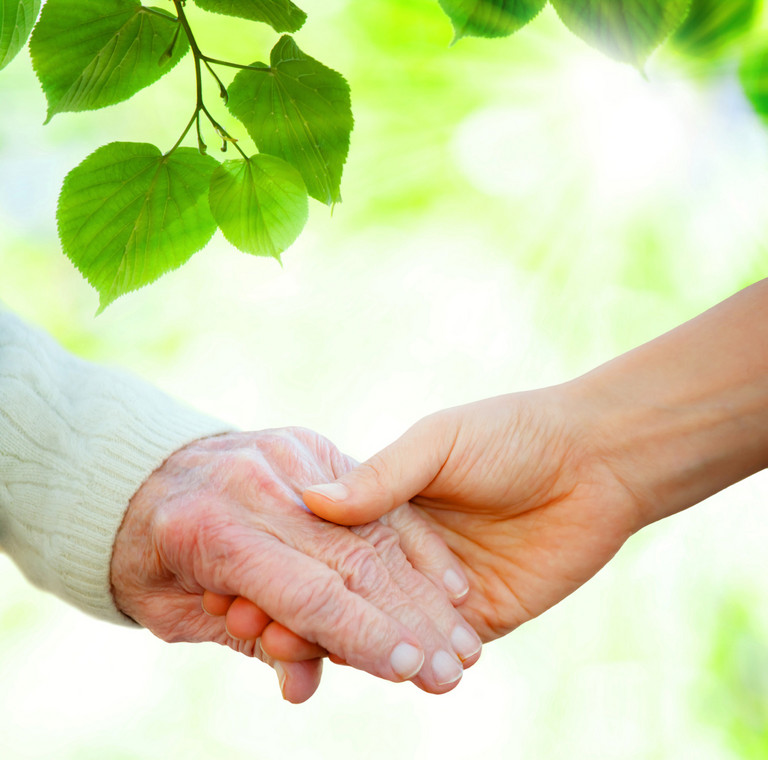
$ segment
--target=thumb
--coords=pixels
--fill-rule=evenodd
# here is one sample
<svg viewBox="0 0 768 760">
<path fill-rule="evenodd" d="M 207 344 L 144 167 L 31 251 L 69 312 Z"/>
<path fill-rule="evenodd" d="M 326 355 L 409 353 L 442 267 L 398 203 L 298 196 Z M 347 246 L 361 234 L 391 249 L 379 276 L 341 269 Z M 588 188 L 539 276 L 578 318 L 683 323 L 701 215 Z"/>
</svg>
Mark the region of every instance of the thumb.
<svg viewBox="0 0 768 760">
<path fill-rule="evenodd" d="M 422 492 L 437 476 L 449 455 L 456 437 L 456 427 L 450 423 L 447 415 L 439 413 L 417 423 L 400 438 L 377 454 L 331 483 L 315 485 L 305 490 L 301 496 L 308 508 L 321 518 L 343 525 L 357 525 L 371 522 L 401 505 Z"/>
</svg>

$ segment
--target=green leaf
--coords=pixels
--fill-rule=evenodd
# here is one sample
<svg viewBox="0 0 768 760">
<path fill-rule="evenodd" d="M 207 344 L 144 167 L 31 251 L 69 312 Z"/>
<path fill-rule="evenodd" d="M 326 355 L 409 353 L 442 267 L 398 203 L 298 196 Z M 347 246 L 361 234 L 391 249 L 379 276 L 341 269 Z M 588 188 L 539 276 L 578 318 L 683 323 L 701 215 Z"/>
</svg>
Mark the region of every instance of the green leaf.
<svg viewBox="0 0 768 760">
<path fill-rule="evenodd" d="M 278 32 L 295 32 L 302 27 L 307 17 L 306 13 L 289 0 L 195 0 L 196 5 L 205 10 L 269 24 Z"/>
<path fill-rule="evenodd" d="M 283 36 L 272 50 L 271 68 L 266 71 L 241 70 L 230 85 L 228 106 L 233 115 L 242 121 L 261 152 L 283 158 L 298 169 L 303 178 L 310 196 L 329 205 L 339 202 L 341 177 L 348 152 L 353 121 L 348 83 L 341 75 L 303 53 L 290 36 Z M 264 68 L 264 64 L 254 62 L 253 67 Z"/>
<path fill-rule="evenodd" d="M 0 69 L 5 67 L 25 45 L 34 25 L 40 10 L 40 0 L 0 0 Z"/>
<path fill-rule="evenodd" d="M 175 17 L 160 9 L 146 8 L 134 0 L 47 0 L 30 42 L 30 48 L 34 66 L 48 101 L 48 121 L 59 112 L 98 109 L 127 99 L 143 88 L 153 83 L 173 68 L 190 48 L 186 36 L 177 34 L 179 25 Z"/>
<path fill-rule="evenodd" d="M 116 142 L 99 148 L 67 175 L 59 199 L 57 215 L 60 239 L 65 253 L 100 295 L 100 312 L 120 295 L 144 286 L 185 262 L 209 241 L 216 228 L 208 203 L 208 187 L 218 162 L 192 148 L 180 148 L 165 156 L 151 144 Z"/>
<path fill-rule="evenodd" d="M 302 177 L 294 167 L 281 159 L 261 153 L 246 160 L 227 161 L 216 169 L 211 180 L 209 199 L 214 218 L 229 242 L 242 251 L 253 254 L 273 256 L 279 260 L 280 254 L 293 243 L 303 229 L 308 217 L 308 196 Z"/>
<path fill-rule="evenodd" d="M 700 56 L 711 56 L 729 45 L 732 41 L 751 29 L 757 18 L 761 5 L 761 0 L 727 0 L 692 0 L 690 11 L 686 20 L 675 34 L 674 41 L 678 48 L 689 55 Z"/>
<path fill-rule="evenodd" d="M 745 56 L 739 70 L 740 78 L 745 94 L 757 113 L 762 117 L 768 118 L 768 42 L 763 42 L 760 46 L 756 47 Z"/>
<path fill-rule="evenodd" d="M 536 16 L 546 4 L 546 0 L 440 0 L 440 4 L 453 23 L 456 41 L 464 36 L 493 37 L 501 37 L 510 35 L 524 26 Z"/>
<path fill-rule="evenodd" d="M 588 43 L 617 60 L 630 63 L 639 68 L 643 66 L 649 56 L 684 21 L 690 5 L 690 0 L 550 0 L 562 20 L 569 29 Z"/>
</svg>

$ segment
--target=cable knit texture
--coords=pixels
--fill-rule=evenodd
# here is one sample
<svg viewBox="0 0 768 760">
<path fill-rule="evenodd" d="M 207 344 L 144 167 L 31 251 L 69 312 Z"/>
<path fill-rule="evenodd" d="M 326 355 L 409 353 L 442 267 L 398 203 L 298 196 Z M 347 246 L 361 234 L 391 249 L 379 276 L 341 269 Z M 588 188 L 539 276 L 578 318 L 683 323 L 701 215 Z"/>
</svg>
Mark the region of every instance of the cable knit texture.
<svg viewBox="0 0 768 760">
<path fill-rule="evenodd" d="M 0 309 L 0 547 L 8 553 L 33 583 L 55 594 L 94 616 L 119 623 L 132 624 L 115 606 L 111 595 L 109 575 L 112 547 L 130 498 L 171 453 L 197 439 L 231 430 L 231 426 L 195 412 L 132 376 L 82 361 L 64 351 L 51 338 Z"/>
</svg>

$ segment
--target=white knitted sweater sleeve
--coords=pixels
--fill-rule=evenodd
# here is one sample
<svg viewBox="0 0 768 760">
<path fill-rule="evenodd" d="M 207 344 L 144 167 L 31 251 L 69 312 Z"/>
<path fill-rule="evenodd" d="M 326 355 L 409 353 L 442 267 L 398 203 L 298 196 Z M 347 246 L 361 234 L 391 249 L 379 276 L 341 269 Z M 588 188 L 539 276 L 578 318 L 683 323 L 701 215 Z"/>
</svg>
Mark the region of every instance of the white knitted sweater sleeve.
<svg viewBox="0 0 768 760">
<path fill-rule="evenodd" d="M 145 480 L 173 452 L 196 439 L 231 430 L 231 426 L 202 415 L 174 401 L 156 389 L 124 373 L 102 368 L 71 356 L 46 335 L 26 325 L 0 308 L 0 548 L 8 553 L 32 582 L 97 617 L 122 624 L 131 622 L 116 609 L 110 591 L 109 571 L 113 544 L 129 500 Z"/>
</svg>

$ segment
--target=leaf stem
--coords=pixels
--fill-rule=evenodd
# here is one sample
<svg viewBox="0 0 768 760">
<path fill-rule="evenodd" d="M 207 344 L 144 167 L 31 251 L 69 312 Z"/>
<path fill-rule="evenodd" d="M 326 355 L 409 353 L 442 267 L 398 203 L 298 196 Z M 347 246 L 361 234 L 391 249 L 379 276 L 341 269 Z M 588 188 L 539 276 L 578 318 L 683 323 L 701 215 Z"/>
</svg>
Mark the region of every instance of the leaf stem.
<svg viewBox="0 0 768 760">
<path fill-rule="evenodd" d="M 187 36 L 196 61 L 204 56 L 203 55 L 200 50 L 193 32 L 189 24 L 183 5 L 183 0 L 172 0 L 176 10 L 177 16 Z"/>
<path fill-rule="evenodd" d="M 207 59 L 203 58 L 202 60 L 209 72 L 218 84 L 220 89 L 220 95 L 225 104 L 227 103 L 228 99 L 228 93 L 226 87 L 218 76 L 213 69 Z"/>
<path fill-rule="evenodd" d="M 194 124 L 196 124 L 199 148 L 203 153 L 205 144 L 202 137 L 200 125 L 200 114 L 203 113 L 224 142 L 221 150 L 226 151 L 227 144 L 232 143 L 245 160 L 249 159 L 240 147 L 236 138 L 232 137 L 213 117 L 206 106 L 204 100 L 202 84 L 202 65 L 204 64 L 219 85 L 222 98 L 226 101 L 227 93 L 226 87 L 211 67 L 210 63 L 217 63 L 238 67 L 238 65 L 205 56 L 200 49 L 185 13 L 184 8 L 184 0 L 172 0 L 180 23 L 188 39 L 194 60 L 196 88 L 196 99 L 195 110 L 189 122 L 169 154 L 175 151 L 187 135 Z M 255 68 L 244 66 L 240 68 Z"/>
<path fill-rule="evenodd" d="M 223 151 L 225 151 L 227 143 L 232 143 L 244 158 L 247 159 L 246 155 L 239 146 L 237 139 L 232 137 L 212 116 L 205 105 L 201 105 L 201 110 L 205 115 L 215 130 L 224 141 Z"/>
<path fill-rule="evenodd" d="M 166 155 L 170 155 L 179 147 L 181 143 L 189 132 L 192 126 L 199 117 L 199 109 L 196 109 L 184 130 L 174 145 Z"/>
<path fill-rule="evenodd" d="M 230 67 L 240 69 L 250 70 L 260 72 L 267 73 L 272 71 L 271 67 L 256 66 L 250 65 L 246 65 L 214 58 L 207 56 L 203 56 L 203 60 L 208 64 L 208 63 Z"/>
</svg>

